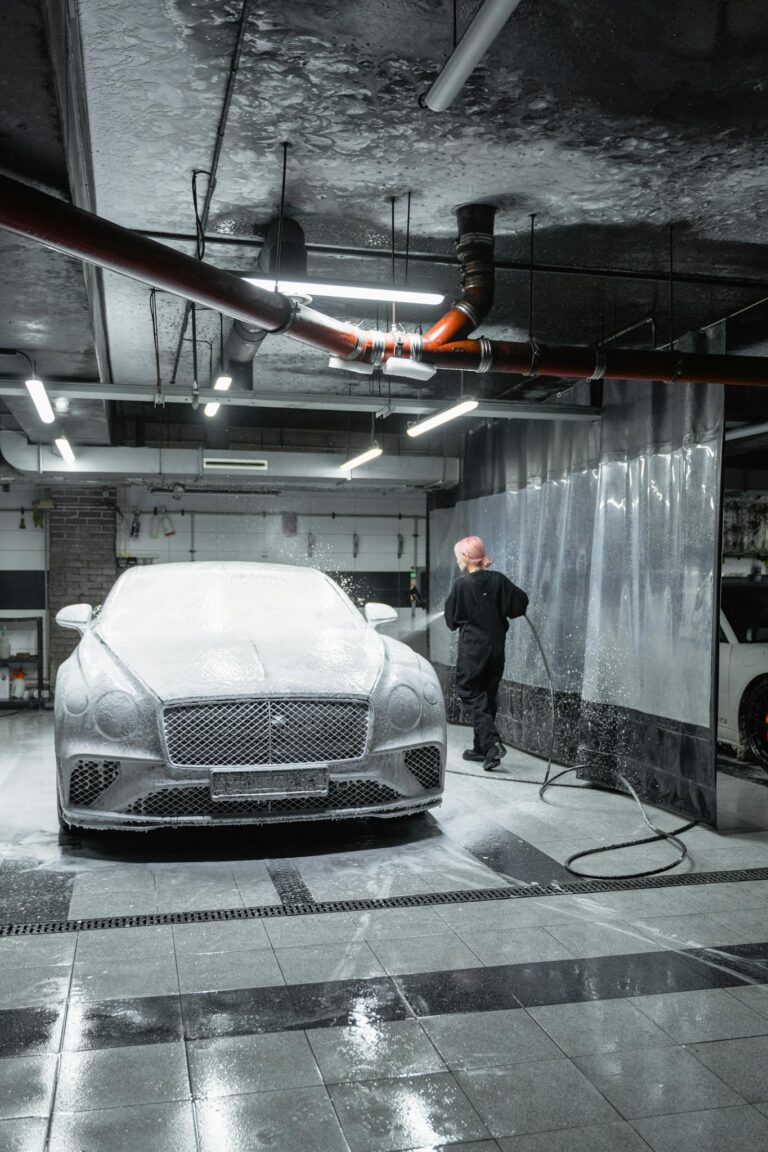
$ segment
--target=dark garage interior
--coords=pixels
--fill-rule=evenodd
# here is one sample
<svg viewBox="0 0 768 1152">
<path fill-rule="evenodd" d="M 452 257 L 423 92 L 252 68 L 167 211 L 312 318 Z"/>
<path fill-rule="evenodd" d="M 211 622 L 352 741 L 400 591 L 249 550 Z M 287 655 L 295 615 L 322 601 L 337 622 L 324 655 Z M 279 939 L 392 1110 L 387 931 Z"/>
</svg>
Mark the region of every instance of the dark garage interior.
<svg viewBox="0 0 768 1152">
<path fill-rule="evenodd" d="M 270 0 L 5 0 L 0 25 L 0 1149 L 18 1152 L 768 1152 L 768 208 L 767 8 L 754 0 L 409 0 L 307 3 Z"/>
</svg>

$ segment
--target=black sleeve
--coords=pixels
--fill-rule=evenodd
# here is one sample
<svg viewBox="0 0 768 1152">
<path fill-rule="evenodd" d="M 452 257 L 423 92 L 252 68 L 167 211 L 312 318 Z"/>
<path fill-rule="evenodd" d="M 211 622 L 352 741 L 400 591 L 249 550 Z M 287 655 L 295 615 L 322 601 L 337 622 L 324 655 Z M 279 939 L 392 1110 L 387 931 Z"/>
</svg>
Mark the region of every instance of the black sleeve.
<svg viewBox="0 0 768 1152">
<path fill-rule="evenodd" d="M 505 616 L 510 619 L 514 619 L 525 615 L 529 601 L 527 594 L 515 585 L 504 576 L 503 593 L 503 611 Z"/>
<path fill-rule="evenodd" d="M 447 627 L 453 632 L 460 626 L 460 622 L 456 618 L 457 610 L 458 606 L 457 601 L 457 585 L 454 584 L 445 603 L 444 616 Z"/>
</svg>

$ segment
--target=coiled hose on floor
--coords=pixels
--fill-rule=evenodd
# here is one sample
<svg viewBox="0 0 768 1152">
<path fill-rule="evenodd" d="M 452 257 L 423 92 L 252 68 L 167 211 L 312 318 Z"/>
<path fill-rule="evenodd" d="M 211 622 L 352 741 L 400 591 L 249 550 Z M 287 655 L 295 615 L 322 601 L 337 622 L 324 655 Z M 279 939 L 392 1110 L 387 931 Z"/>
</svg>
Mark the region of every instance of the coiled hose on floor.
<svg viewBox="0 0 768 1152">
<path fill-rule="evenodd" d="M 652 834 L 638 839 L 622 841 L 580 851 L 567 858 L 564 865 L 574 876 L 589 879 L 633 879 L 660 874 L 675 868 L 687 858 L 688 852 L 686 845 L 678 837 L 697 825 L 699 821 L 691 821 L 671 831 L 665 831 L 652 824 L 637 793 L 626 777 L 615 769 L 609 769 L 617 782 L 637 803 L 643 820 Z M 573 867 L 574 862 L 580 859 L 609 852 L 624 850 L 660 841 L 669 841 L 678 851 L 678 855 L 671 863 L 641 871 L 605 874 L 581 871 Z M 497 774 L 494 779 L 505 782 L 538 785 L 541 799 L 550 787 L 558 787 L 583 789 L 583 785 L 557 783 L 565 776 L 590 767 L 587 763 L 578 764 L 551 775 L 555 737 L 556 711 L 554 685 L 548 662 L 537 630 L 527 614 L 524 618 L 530 628 L 541 656 L 548 682 L 551 708 L 551 725 L 549 751 L 543 782 Z M 448 769 L 453 774 L 481 778 L 480 773 Z"/>
</svg>

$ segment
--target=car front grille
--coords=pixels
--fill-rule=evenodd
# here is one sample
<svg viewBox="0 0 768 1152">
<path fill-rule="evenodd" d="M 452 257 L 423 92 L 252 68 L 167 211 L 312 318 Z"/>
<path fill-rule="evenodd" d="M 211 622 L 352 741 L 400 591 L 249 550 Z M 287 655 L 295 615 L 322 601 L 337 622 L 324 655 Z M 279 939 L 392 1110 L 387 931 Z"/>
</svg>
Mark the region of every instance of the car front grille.
<svg viewBox="0 0 768 1152">
<path fill-rule="evenodd" d="M 404 762 L 405 766 L 426 790 L 439 788 L 440 780 L 441 757 L 439 748 L 435 746 L 426 746 L 407 750 L 404 756 Z"/>
<path fill-rule="evenodd" d="M 69 805 L 80 807 L 90 807 L 106 789 L 117 779 L 120 769 L 119 761 L 101 760 L 86 760 L 82 759 L 77 761 L 70 777 L 69 794 Z"/>
<path fill-rule="evenodd" d="M 369 711 L 367 703 L 334 700 L 260 699 L 247 701 L 175 705 L 164 708 L 163 719 L 166 744 L 171 763 L 177 766 L 244 766 L 332 762 L 359 759 L 364 755 L 367 741 Z"/>
<path fill-rule="evenodd" d="M 351 810 L 396 803 L 403 798 L 393 789 L 374 780 L 331 781 L 328 795 L 313 797 L 290 797 L 256 800 L 243 799 L 220 801 L 212 799 L 208 787 L 199 785 L 161 788 L 134 801 L 126 810 L 126 814 L 153 817 L 179 818 L 207 816 L 235 817 L 315 814 L 347 809 Z"/>
</svg>

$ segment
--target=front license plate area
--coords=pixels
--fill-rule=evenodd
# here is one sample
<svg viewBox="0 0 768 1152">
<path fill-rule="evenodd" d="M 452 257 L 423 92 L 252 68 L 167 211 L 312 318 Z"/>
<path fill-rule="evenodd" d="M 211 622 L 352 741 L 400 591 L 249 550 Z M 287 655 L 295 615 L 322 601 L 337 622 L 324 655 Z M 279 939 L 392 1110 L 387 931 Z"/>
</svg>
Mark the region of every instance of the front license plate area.
<svg viewBox="0 0 768 1152">
<path fill-rule="evenodd" d="M 328 794 L 328 768 L 316 767 L 283 767 L 279 769 L 215 770 L 211 773 L 210 787 L 212 800 L 246 797 L 273 798 L 324 796 Z"/>
</svg>

